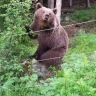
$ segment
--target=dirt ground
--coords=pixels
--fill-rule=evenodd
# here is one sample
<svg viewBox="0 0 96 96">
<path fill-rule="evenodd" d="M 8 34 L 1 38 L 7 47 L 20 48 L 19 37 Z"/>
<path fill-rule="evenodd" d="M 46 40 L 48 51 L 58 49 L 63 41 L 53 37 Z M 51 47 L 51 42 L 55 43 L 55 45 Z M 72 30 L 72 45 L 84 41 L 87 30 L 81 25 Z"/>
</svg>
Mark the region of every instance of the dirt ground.
<svg viewBox="0 0 96 96">
<path fill-rule="evenodd" d="M 85 33 L 88 33 L 96 31 L 96 22 L 94 22 L 90 23 L 82 24 L 78 25 L 74 25 L 68 26 L 64 28 L 66 31 L 69 37 L 70 38 L 75 36 L 79 33 L 78 32 L 80 29 L 85 31 Z M 64 26 L 66 25 L 61 25 Z M 69 25 L 69 24 L 68 23 L 68 25 Z"/>
</svg>

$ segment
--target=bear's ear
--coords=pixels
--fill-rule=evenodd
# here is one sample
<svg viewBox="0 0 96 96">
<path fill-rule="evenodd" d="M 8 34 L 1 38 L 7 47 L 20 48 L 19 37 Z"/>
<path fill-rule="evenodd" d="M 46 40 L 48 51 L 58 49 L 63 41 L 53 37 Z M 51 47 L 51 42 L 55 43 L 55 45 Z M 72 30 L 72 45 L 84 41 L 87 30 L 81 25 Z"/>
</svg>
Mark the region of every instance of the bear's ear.
<svg viewBox="0 0 96 96">
<path fill-rule="evenodd" d="M 36 10 L 38 10 L 39 8 L 43 8 L 42 7 L 41 3 L 37 3 L 36 6 Z"/>
<path fill-rule="evenodd" d="M 57 15 L 57 9 L 55 8 L 53 9 L 52 9 L 55 15 L 56 13 Z"/>
</svg>

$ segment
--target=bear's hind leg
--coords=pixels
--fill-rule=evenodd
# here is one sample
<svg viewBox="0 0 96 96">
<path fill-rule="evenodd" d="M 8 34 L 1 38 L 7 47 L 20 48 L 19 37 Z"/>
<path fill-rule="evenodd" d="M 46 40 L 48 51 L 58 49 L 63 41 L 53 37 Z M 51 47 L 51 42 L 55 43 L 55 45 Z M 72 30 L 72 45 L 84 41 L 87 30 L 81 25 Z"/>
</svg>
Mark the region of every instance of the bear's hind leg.
<svg viewBox="0 0 96 96">
<path fill-rule="evenodd" d="M 52 49 L 48 51 L 41 55 L 40 60 L 40 62 L 49 66 L 50 65 L 56 66 L 57 65 L 62 63 L 62 59 L 66 52 L 66 50 L 62 48 L 61 49 L 59 48 L 57 49 Z"/>
</svg>

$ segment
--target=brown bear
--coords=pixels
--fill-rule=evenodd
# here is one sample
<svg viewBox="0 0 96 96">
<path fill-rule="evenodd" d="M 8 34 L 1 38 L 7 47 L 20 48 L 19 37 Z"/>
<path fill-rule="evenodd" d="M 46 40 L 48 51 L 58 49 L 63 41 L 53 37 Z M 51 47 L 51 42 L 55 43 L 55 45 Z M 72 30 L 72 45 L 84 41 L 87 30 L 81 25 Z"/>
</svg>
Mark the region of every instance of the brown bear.
<svg viewBox="0 0 96 96">
<path fill-rule="evenodd" d="M 66 53 L 68 49 L 68 36 L 66 32 L 61 25 L 60 25 L 56 16 L 57 10 L 56 8 L 52 9 L 47 8 L 43 6 L 39 3 L 37 3 L 36 6 L 36 11 L 34 17 L 34 19 L 31 25 L 31 29 L 34 31 L 38 31 L 38 38 L 37 38 L 39 45 L 37 50 L 33 56 L 31 56 L 40 62 L 40 63 L 45 64 L 49 66 L 49 65 L 53 65 L 55 66 L 62 63 L 62 59 L 63 57 Z M 28 35 L 31 37 L 31 33 L 27 30 Z"/>
</svg>

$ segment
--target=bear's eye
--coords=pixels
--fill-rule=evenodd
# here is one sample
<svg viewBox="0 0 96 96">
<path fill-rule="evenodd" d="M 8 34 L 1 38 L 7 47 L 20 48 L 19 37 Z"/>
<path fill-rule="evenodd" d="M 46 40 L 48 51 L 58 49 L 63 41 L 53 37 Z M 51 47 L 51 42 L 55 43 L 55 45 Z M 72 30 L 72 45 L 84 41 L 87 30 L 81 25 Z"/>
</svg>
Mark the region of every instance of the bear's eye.
<svg viewBox="0 0 96 96">
<path fill-rule="evenodd" d="M 44 13 L 45 13 L 45 11 L 41 12 Z"/>
<path fill-rule="evenodd" d="M 51 15 L 51 13 L 48 14 Z"/>
</svg>

